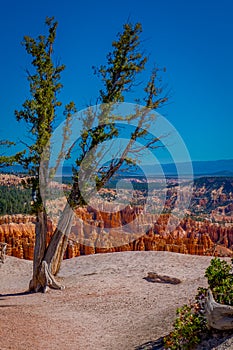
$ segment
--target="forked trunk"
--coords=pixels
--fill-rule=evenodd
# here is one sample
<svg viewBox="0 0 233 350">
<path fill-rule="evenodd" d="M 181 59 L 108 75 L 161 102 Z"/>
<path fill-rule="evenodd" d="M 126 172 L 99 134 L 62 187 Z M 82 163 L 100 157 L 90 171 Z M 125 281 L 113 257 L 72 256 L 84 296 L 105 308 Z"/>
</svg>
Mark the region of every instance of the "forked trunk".
<svg viewBox="0 0 233 350">
<path fill-rule="evenodd" d="M 31 291 L 40 292 L 38 291 L 46 292 L 49 287 L 55 289 L 61 289 L 65 288 L 56 281 L 54 276 L 58 273 L 67 245 L 68 240 L 68 236 L 70 232 L 73 220 L 74 214 L 73 210 L 67 204 L 63 212 L 56 229 L 47 248 L 46 249 L 47 227 L 47 217 L 46 213 L 38 213 L 38 220 L 36 226 L 36 239 L 34 255 L 33 268 L 33 277 L 29 285 L 29 290 Z"/>
<path fill-rule="evenodd" d="M 67 204 L 62 214 L 57 227 L 52 237 L 49 245 L 46 252 L 44 259 L 48 265 L 52 274 L 55 275 L 59 272 L 60 266 L 63 259 L 66 248 L 67 248 L 68 238 L 72 226 L 74 215 L 73 209 Z"/>
</svg>

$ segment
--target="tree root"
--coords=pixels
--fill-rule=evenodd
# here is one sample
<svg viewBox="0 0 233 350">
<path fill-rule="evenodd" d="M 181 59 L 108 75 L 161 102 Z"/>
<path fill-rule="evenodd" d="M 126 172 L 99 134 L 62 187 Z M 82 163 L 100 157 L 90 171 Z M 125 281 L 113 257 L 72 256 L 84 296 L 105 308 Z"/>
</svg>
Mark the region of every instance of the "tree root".
<svg viewBox="0 0 233 350">
<path fill-rule="evenodd" d="M 48 265 L 46 261 L 42 261 L 41 267 L 38 276 L 34 277 L 30 282 L 29 287 L 29 291 L 39 292 L 43 292 L 44 293 L 46 292 L 50 289 L 48 288 L 60 290 L 65 289 L 65 287 L 57 282 L 55 278 L 50 271 L 49 265 Z"/>
</svg>

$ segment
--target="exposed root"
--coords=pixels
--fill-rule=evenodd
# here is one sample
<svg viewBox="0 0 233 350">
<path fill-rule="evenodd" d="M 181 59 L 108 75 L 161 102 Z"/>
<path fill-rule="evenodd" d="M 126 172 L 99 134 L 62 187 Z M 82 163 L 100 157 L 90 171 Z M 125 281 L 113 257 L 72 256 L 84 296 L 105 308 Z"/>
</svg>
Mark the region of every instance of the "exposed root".
<svg viewBox="0 0 233 350">
<path fill-rule="evenodd" d="M 49 266 L 46 261 L 42 261 L 41 267 L 38 276 L 30 281 L 29 288 L 30 291 L 38 292 L 42 292 L 44 293 L 46 292 L 50 289 L 48 288 L 60 290 L 65 289 L 65 287 L 57 282 L 55 278 L 50 271 Z"/>
</svg>

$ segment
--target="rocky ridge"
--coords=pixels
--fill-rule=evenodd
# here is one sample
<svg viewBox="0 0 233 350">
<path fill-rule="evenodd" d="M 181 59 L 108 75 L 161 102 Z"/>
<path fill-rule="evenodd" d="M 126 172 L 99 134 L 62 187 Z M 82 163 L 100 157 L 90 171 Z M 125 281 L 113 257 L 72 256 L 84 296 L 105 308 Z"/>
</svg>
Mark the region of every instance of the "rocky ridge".
<svg viewBox="0 0 233 350">
<path fill-rule="evenodd" d="M 165 214 L 157 218 L 155 214 L 150 217 L 151 222 L 148 224 L 143 216 L 135 223 L 135 216 L 140 213 L 139 207 L 137 213 L 131 207 L 127 207 L 123 210 L 116 213 L 97 212 L 88 208 L 81 208 L 77 210 L 77 217 L 72 228 L 64 258 L 72 258 L 78 256 L 99 253 L 130 251 L 166 251 L 186 254 L 199 255 L 207 255 L 232 256 L 233 246 L 233 226 L 225 226 L 207 221 L 196 221 L 190 218 L 186 218 L 182 219 L 178 226 L 171 232 L 167 228 L 167 223 L 169 219 L 169 215 Z M 0 242 L 5 242 L 8 244 L 7 249 L 7 254 L 12 256 L 32 260 L 35 241 L 35 230 L 36 220 L 34 216 L 18 215 L 0 217 Z M 130 239 L 126 242 L 125 234 L 122 233 L 121 226 L 127 223 L 130 225 L 131 230 L 138 233 L 130 235 Z M 50 220 L 48 222 L 48 242 L 54 228 Z M 113 229 L 109 232 L 106 230 L 111 227 Z"/>
</svg>

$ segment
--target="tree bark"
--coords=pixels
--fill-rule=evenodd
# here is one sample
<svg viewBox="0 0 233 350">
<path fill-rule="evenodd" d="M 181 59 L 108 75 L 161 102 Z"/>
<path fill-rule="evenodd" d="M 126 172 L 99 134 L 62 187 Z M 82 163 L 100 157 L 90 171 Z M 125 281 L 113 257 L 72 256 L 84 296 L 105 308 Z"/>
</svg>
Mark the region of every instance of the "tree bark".
<svg viewBox="0 0 233 350">
<path fill-rule="evenodd" d="M 212 293 L 210 289 L 208 291 L 208 295 L 207 297 L 205 306 L 206 316 L 208 323 L 209 327 L 211 327 L 220 330 L 229 330 L 233 329 L 233 306 L 220 304 L 215 301 Z"/>
<path fill-rule="evenodd" d="M 30 291 L 34 291 L 36 292 L 41 290 L 42 286 L 39 281 L 39 277 L 41 266 L 46 248 L 47 232 L 47 215 L 45 211 L 42 211 L 37 214 L 37 219 L 35 233 L 36 237 L 35 238 L 35 246 L 34 250 L 33 267 L 33 275 L 32 279 L 29 284 L 29 289 Z"/>
<path fill-rule="evenodd" d="M 36 292 L 46 292 L 50 288 L 57 289 L 61 289 L 65 288 L 56 281 L 55 276 L 58 272 L 67 246 L 68 239 L 73 221 L 74 213 L 68 204 L 67 204 L 63 212 L 56 229 L 47 248 L 46 249 L 47 229 L 47 216 L 45 212 L 39 213 L 38 216 L 38 220 L 36 226 L 36 240 L 34 253 L 33 268 L 33 277 L 29 285 L 29 290 Z"/>
<path fill-rule="evenodd" d="M 68 238 L 72 226 L 74 215 L 73 209 L 67 203 L 65 208 L 62 214 L 57 227 L 52 237 L 49 245 L 45 255 L 45 259 L 44 259 L 47 263 L 49 267 L 52 274 L 55 275 L 59 272 L 60 266 L 63 259 L 66 248 L 67 248 Z"/>
</svg>

